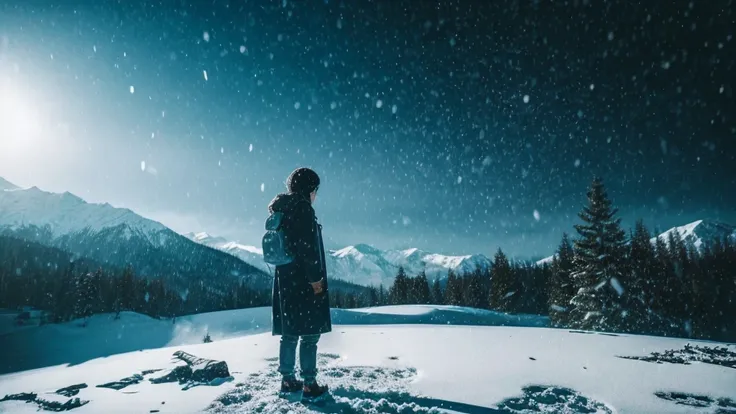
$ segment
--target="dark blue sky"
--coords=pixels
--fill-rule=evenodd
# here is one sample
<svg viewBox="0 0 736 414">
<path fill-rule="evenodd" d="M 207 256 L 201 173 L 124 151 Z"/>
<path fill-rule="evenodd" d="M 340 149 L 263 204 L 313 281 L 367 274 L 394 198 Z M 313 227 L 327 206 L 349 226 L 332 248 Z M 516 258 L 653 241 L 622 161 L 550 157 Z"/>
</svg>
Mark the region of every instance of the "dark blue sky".
<svg viewBox="0 0 736 414">
<path fill-rule="evenodd" d="M 288 173 L 301 164 L 313 167 L 324 179 L 316 207 L 331 248 L 362 242 L 386 248 L 411 246 L 448 253 L 491 253 L 499 246 L 513 255 L 531 257 L 547 255 L 556 247 L 563 231 L 571 231 L 593 175 L 602 176 L 628 227 L 639 216 L 651 227 L 664 229 L 706 217 L 736 224 L 736 132 L 734 0 L 637 5 L 626 2 L 569 1 L 467 2 L 404 2 L 264 1 L 180 2 L 153 5 L 141 2 L 0 2 L 0 74 L 6 118 L 17 124 L 0 141 L 0 175 L 17 183 L 57 191 L 70 190 L 87 199 L 128 207 L 182 231 L 205 231 L 253 244 L 258 244 L 268 201 L 281 189 Z"/>
</svg>

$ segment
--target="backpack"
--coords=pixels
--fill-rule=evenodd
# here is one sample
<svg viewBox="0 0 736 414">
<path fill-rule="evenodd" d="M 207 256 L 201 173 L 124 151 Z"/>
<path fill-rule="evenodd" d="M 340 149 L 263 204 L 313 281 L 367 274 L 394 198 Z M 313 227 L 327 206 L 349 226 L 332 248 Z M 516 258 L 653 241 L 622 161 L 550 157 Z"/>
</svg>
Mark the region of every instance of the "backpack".
<svg viewBox="0 0 736 414">
<path fill-rule="evenodd" d="M 266 232 L 262 239 L 262 245 L 264 261 L 269 264 L 276 266 L 283 265 L 291 263 L 294 259 L 287 248 L 286 236 L 283 227 L 283 221 L 285 216 L 283 212 L 277 211 L 271 214 L 267 219 L 265 223 Z"/>
</svg>

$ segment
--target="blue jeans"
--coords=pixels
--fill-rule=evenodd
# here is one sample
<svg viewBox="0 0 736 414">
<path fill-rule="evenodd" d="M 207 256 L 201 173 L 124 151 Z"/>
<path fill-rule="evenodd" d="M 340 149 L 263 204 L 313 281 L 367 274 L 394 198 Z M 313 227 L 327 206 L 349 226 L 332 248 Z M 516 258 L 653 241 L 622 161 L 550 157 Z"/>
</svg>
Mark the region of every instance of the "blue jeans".
<svg viewBox="0 0 736 414">
<path fill-rule="evenodd" d="M 280 342 L 279 367 L 278 370 L 284 377 L 294 377 L 296 361 L 296 350 L 300 337 L 301 341 L 299 348 L 300 371 L 302 377 L 306 383 L 315 382 L 317 374 L 317 344 L 321 335 L 317 334 L 315 335 L 306 335 L 298 336 L 282 335 Z"/>
</svg>

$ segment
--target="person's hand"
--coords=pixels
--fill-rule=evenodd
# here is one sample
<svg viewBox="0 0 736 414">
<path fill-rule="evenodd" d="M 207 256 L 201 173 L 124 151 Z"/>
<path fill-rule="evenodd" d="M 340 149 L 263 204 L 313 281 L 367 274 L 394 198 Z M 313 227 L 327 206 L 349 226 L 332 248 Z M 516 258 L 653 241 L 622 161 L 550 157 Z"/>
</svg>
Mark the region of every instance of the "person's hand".
<svg viewBox="0 0 736 414">
<path fill-rule="evenodd" d="M 324 292 L 324 284 L 323 280 L 319 280 L 319 281 L 310 283 L 314 292 L 315 295 L 318 295 Z"/>
</svg>

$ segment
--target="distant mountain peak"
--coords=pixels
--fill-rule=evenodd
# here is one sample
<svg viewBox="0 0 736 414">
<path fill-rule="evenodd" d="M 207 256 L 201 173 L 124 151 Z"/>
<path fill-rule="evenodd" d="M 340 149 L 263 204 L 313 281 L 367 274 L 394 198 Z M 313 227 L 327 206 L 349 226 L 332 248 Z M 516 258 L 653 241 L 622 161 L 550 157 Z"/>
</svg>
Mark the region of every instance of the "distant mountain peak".
<svg viewBox="0 0 736 414">
<path fill-rule="evenodd" d="M 360 243 L 335 250 L 330 250 L 326 256 L 328 276 L 361 285 L 386 286 L 390 285 L 398 272 L 398 267 L 403 267 L 408 275 L 415 276 L 424 271 L 429 279 L 445 278 L 449 270 L 460 274 L 472 271 L 478 267 L 487 268 L 491 262 L 485 255 L 449 256 L 438 254 L 430 254 L 419 249 L 413 248 L 402 250 L 389 250 L 383 251 L 366 243 Z M 268 268 L 263 260 L 261 248 L 226 241 L 222 238 L 213 236 L 206 233 L 188 233 L 185 236 L 192 240 L 234 255 L 252 265 L 265 270 Z M 207 234 L 207 237 L 197 236 Z"/>
<path fill-rule="evenodd" d="M 695 248 L 699 250 L 703 248 L 706 243 L 710 243 L 717 239 L 728 237 L 736 241 L 736 227 L 716 221 L 710 220 L 698 220 L 682 226 L 674 227 L 664 232 L 657 237 L 661 238 L 667 243 L 670 235 L 675 232 L 679 233 L 680 237 L 687 243 L 692 243 Z M 652 242 L 657 240 L 653 237 Z"/>
<path fill-rule="evenodd" d="M 728 237 L 736 242 L 736 227 L 734 226 L 713 220 L 702 219 L 680 226 L 674 227 L 656 236 L 651 238 L 650 242 L 655 243 L 659 237 L 667 244 L 671 233 L 677 232 L 685 243 L 692 243 L 697 250 L 701 250 L 706 245 L 717 239 Z M 539 267 L 545 264 L 550 265 L 556 254 L 535 262 Z"/>
<path fill-rule="evenodd" d="M 372 256 L 376 256 L 381 254 L 380 250 L 368 244 L 361 243 L 354 245 L 350 246 L 337 250 L 331 252 L 332 255 L 337 257 L 356 256 L 365 255 Z"/>
</svg>

